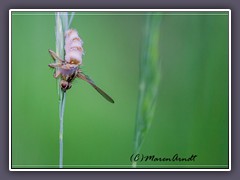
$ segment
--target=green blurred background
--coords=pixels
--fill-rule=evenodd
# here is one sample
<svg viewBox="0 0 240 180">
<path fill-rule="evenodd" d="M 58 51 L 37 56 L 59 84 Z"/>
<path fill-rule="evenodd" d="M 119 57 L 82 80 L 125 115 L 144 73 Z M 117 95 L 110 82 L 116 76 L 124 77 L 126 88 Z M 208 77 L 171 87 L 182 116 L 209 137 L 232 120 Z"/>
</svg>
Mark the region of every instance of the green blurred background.
<svg viewBox="0 0 240 180">
<path fill-rule="evenodd" d="M 161 80 L 157 105 L 154 119 L 141 151 L 144 155 L 155 155 L 159 157 L 170 157 L 177 153 L 184 158 L 196 153 L 197 157 L 196 161 L 187 163 L 171 162 L 139 162 L 140 168 L 228 168 L 228 40 L 228 12 L 215 12 L 222 15 L 205 15 L 208 13 L 190 13 L 172 12 L 166 12 L 162 17 L 160 32 Z M 77 80 L 73 83 L 72 89 L 67 92 L 64 120 L 64 168 L 131 168 L 130 157 L 133 151 L 135 126 L 139 84 L 139 61 L 142 54 L 141 50 L 146 19 L 146 13 L 122 13 L 114 12 L 84 13 L 76 12 L 71 26 L 78 30 L 80 36 L 84 42 L 83 70 L 104 90 L 115 100 L 115 104 L 109 103 L 89 85 L 83 81 Z M 58 168 L 59 150 L 59 121 L 57 83 L 53 76 L 53 72 L 47 65 L 52 62 L 48 49 L 55 50 L 55 17 L 53 12 L 12 12 L 12 168 Z"/>
</svg>

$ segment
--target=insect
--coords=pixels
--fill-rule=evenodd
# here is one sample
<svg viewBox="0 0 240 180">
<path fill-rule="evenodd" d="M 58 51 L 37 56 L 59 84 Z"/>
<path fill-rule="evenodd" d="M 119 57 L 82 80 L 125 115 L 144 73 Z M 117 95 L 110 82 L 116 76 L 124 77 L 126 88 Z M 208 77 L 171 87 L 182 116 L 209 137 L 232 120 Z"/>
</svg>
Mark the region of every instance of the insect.
<svg viewBox="0 0 240 180">
<path fill-rule="evenodd" d="M 75 78 L 78 78 L 83 80 L 90 84 L 93 88 L 99 92 L 105 99 L 114 104 L 114 100 L 95 84 L 88 76 L 83 73 L 80 67 L 82 63 L 82 55 L 84 54 L 82 46 L 83 42 L 82 41 L 78 35 L 77 31 L 73 29 L 70 29 L 66 31 L 65 36 L 65 58 L 64 60 L 57 56 L 57 54 L 51 50 L 48 51 L 55 62 L 48 65 L 51 68 L 55 69 L 54 76 L 54 78 L 61 78 L 60 85 L 61 89 L 65 92 L 72 87 L 72 83 Z"/>
</svg>

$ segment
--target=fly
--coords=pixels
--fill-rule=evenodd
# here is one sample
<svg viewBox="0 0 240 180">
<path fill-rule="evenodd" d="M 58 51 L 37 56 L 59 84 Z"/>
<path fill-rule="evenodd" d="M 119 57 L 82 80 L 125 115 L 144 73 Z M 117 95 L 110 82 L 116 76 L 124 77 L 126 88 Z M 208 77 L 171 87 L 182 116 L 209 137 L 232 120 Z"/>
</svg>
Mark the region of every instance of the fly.
<svg viewBox="0 0 240 180">
<path fill-rule="evenodd" d="M 54 78 L 61 78 L 60 85 L 61 89 L 65 92 L 72 87 L 72 83 L 76 77 L 77 78 L 82 79 L 88 83 L 96 90 L 107 100 L 112 103 L 114 103 L 114 100 L 107 94 L 94 83 L 87 75 L 83 73 L 80 67 L 82 63 L 82 55 L 84 54 L 82 46 L 83 43 L 78 34 L 76 30 L 71 29 L 67 31 L 66 30 L 65 37 L 65 60 L 64 60 L 57 56 L 57 54 L 51 50 L 49 50 L 49 52 L 51 56 L 55 61 L 55 62 L 48 65 L 50 67 L 54 69 L 55 69 L 54 76 Z"/>
</svg>

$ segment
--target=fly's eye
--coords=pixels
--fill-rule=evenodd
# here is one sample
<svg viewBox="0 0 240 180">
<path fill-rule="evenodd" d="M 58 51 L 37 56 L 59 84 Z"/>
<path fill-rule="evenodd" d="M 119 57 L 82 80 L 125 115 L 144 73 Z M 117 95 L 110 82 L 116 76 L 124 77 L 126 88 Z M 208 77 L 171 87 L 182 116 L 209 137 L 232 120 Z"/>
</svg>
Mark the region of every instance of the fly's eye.
<svg viewBox="0 0 240 180">
<path fill-rule="evenodd" d="M 61 86 L 64 90 L 68 85 L 68 82 L 62 80 L 61 82 Z"/>
<path fill-rule="evenodd" d="M 61 84 L 62 88 L 66 88 L 67 85 L 65 84 Z"/>
</svg>

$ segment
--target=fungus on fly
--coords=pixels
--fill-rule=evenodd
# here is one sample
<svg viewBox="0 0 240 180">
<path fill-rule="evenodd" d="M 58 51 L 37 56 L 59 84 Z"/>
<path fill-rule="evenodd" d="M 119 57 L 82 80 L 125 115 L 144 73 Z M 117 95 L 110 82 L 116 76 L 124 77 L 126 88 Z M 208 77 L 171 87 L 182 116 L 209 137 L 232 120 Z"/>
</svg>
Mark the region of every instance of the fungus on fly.
<svg viewBox="0 0 240 180">
<path fill-rule="evenodd" d="M 77 31 L 73 29 L 70 29 L 66 31 L 65 36 L 65 58 L 64 60 L 57 56 L 56 53 L 51 50 L 49 50 L 49 52 L 52 57 L 55 61 L 54 63 L 49 64 L 49 68 L 50 67 L 55 69 L 54 76 L 54 78 L 61 78 L 61 82 L 60 83 L 61 89 L 65 92 L 72 87 L 72 82 L 75 78 L 79 78 L 87 82 L 94 88 L 107 100 L 112 103 L 114 103 L 114 100 L 101 89 L 97 86 L 95 84 L 88 76 L 84 74 L 80 68 L 80 67 L 82 63 L 82 56 L 84 55 L 83 46 L 82 48 L 83 42 L 79 36 Z"/>
</svg>

